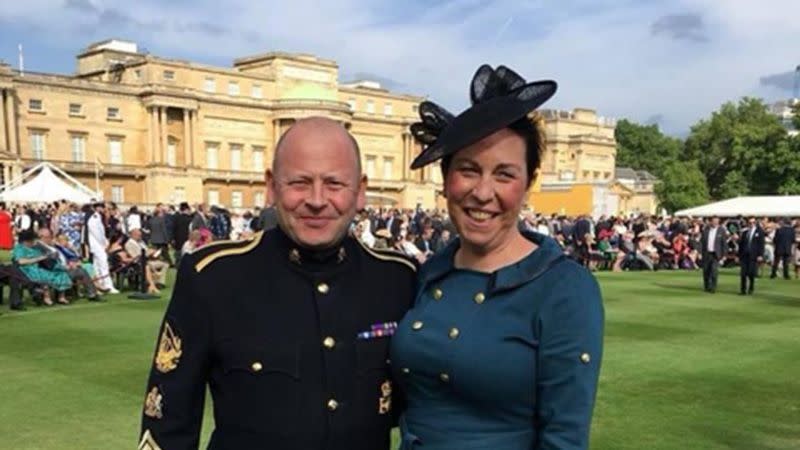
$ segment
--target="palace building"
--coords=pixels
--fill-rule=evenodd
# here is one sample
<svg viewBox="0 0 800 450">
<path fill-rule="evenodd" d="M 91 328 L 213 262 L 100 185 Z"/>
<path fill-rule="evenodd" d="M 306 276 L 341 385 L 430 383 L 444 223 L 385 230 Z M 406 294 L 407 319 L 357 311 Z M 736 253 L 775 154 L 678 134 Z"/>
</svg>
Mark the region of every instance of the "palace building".
<svg viewBox="0 0 800 450">
<path fill-rule="evenodd" d="M 435 206 L 441 178 L 437 170 L 409 171 L 410 160 L 421 150 L 409 133 L 408 126 L 418 119 L 417 106 L 423 99 L 417 96 L 389 92 L 373 81 L 340 83 L 337 63 L 305 54 L 268 53 L 234 60 L 232 68 L 213 67 L 192 62 L 162 58 L 141 52 L 134 42 L 111 40 L 93 44 L 77 56 L 77 71 L 73 76 L 14 71 L 6 65 L 0 66 L 0 159 L 4 184 L 44 159 L 55 164 L 91 189 L 101 190 L 104 199 L 126 204 L 201 202 L 243 209 L 265 204 L 265 170 L 270 165 L 275 143 L 296 119 L 309 116 L 325 116 L 343 123 L 359 141 L 365 171 L 369 178 L 369 204 L 405 207 Z"/>
<path fill-rule="evenodd" d="M 122 204 L 151 205 L 160 202 L 174 204 L 184 201 L 224 206 L 235 209 L 265 205 L 265 171 L 271 163 L 275 143 L 297 118 L 324 115 L 343 124 L 355 137 L 361 149 L 362 165 L 369 179 L 368 204 L 374 206 L 444 208 L 439 167 L 434 164 L 413 172 L 408 166 L 421 149 L 409 133 L 409 125 L 419 120 L 417 107 L 424 97 L 391 92 L 372 80 L 340 83 L 338 63 L 311 55 L 274 52 L 235 59 L 229 68 L 159 57 L 140 51 L 136 43 L 115 39 L 92 44 L 77 55 L 77 71 L 71 75 L 22 72 L 0 62 L 0 184 L 6 184 L 43 160 L 55 164 L 86 186 L 101 193 L 104 199 Z M 615 165 L 614 121 L 599 118 L 593 110 L 577 109 L 570 111 L 544 110 L 548 134 L 548 145 L 541 171 L 528 202 L 535 211 L 546 213 L 587 214 L 629 211 L 628 207 L 655 209 L 651 185 L 617 180 Z"/>
</svg>

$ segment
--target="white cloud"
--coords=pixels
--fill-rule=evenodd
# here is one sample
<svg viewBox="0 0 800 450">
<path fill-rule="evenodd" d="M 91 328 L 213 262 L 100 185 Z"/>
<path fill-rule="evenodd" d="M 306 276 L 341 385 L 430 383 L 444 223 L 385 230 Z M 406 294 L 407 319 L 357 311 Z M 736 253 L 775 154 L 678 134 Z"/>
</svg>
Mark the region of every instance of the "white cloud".
<svg viewBox="0 0 800 450">
<path fill-rule="evenodd" d="M 64 1 L 31 0 L 11 3 L 0 12 L 0 17 L 38 25 L 49 33 L 26 38 L 45 40 L 55 47 L 81 48 L 92 40 L 113 36 L 133 38 L 156 54 L 228 65 L 236 57 L 271 50 L 303 51 L 338 60 L 342 74 L 373 73 L 400 82 L 411 92 L 426 95 L 456 112 L 467 105 L 468 82 L 479 63 L 506 64 L 528 78 L 553 78 L 560 82 L 560 91 L 547 107 L 595 107 L 601 115 L 632 118 L 640 121 L 662 114 L 667 131 L 682 133 L 725 101 L 744 95 L 766 95 L 777 97 L 780 93 L 758 85 L 761 76 L 790 70 L 800 61 L 795 38 L 800 35 L 800 4 L 795 0 L 750 1 L 746 0 L 681 0 L 645 2 L 624 0 L 511 1 L 462 1 L 432 2 L 417 0 L 379 4 L 369 0 L 341 0 L 334 2 L 304 0 L 257 2 L 238 0 L 221 5 L 210 0 L 195 2 L 135 2 L 88 0 L 93 6 L 154 27 L 97 24 L 84 8 L 64 9 Z M 708 42 L 689 42 L 651 33 L 651 25 L 662 16 L 692 14 L 702 17 Z M 187 32 L 186 24 L 215 24 L 228 32 L 224 33 Z"/>
</svg>

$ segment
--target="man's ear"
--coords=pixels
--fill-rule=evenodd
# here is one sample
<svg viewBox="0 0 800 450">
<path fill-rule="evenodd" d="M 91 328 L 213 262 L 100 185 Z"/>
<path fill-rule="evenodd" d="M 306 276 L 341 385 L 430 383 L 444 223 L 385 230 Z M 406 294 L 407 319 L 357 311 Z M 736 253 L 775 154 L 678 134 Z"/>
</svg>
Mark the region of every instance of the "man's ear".
<svg viewBox="0 0 800 450">
<path fill-rule="evenodd" d="M 274 175 L 271 169 L 267 169 L 265 173 L 265 182 L 267 193 L 267 201 L 269 206 L 274 205 L 275 201 L 275 185 L 276 181 L 275 180 Z"/>
<path fill-rule="evenodd" d="M 368 184 L 368 178 L 366 175 L 362 175 L 359 181 L 357 197 L 357 210 L 363 210 L 366 205 L 366 192 Z"/>
</svg>

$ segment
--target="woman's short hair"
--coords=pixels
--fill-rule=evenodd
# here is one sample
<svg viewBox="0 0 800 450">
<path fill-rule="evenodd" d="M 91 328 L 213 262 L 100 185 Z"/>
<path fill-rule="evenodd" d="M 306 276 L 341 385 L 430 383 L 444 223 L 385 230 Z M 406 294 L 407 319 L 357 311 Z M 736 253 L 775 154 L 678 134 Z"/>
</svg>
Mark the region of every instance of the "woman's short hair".
<svg viewBox="0 0 800 450">
<path fill-rule="evenodd" d="M 545 148 L 546 137 L 545 132 L 544 119 L 538 112 L 534 112 L 526 117 L 518 120 L 509 125 L 508 128 L 523 139 L 525 143 L 526 153 L 526 165 L 527 187 L 530 187 L 535 179 L 536 171 L 540 168 Z M 441 167 L 443 178 L 446 178 L 452 159 L 457 152 L 443 157 L 441 161 Z"/>
<path fill-rule="evenodd" d="M 26 230 L 24 230 L 18 233 L 18 240 L 20 243 L 34 241 L 37 239 L 37 233 L 34 231 L 30 229 Z"/>
</svg>

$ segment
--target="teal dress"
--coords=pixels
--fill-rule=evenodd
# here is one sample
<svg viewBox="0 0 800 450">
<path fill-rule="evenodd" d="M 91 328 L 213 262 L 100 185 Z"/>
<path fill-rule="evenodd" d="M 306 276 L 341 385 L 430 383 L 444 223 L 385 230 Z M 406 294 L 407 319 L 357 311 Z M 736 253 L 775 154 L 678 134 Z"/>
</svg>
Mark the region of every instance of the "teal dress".
<svg viewBox="0 0 800 450">
<path fill-rule="evenodd" d="M 72 282 L 65 268 L 59 263 L 55 270 L 47 270 L 36 264 L 18 265 L 19 269 L 33 282 L 47 285 L 58 291 L 66 291 L 72 286 Z M 37 248 L 31 248 L 19 243 L 14 246 L 12 253 L 12 260 L 17 261 L 21 259 L 27 259 L 40 257 L 44 254 Z"/>
<path fill-rule="evenodd" d="M 525 237 L 538 244 L 538 248 L 520 261 L 489 274 L 455 268 L 452 261 L 460 242 L 454 242 L 424 265 L 418 277 L 418 288 L 415 305 L 400 323 L 391 343 L 391 358 L 394 375 L 406 397 L 408 407 L 400 419 L 402 450 L 502 450 L 587 449 L 602 355 L 604 312 L 599 286 L 589 272 L 565 256 L 555 240 L 540 234 L 525 232 Z"/>
</svg>

